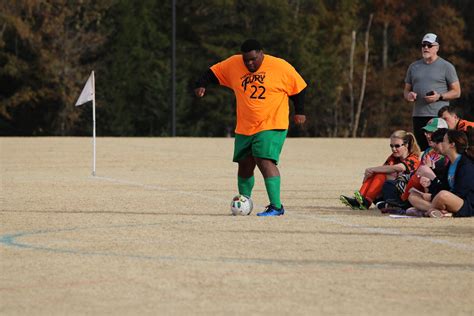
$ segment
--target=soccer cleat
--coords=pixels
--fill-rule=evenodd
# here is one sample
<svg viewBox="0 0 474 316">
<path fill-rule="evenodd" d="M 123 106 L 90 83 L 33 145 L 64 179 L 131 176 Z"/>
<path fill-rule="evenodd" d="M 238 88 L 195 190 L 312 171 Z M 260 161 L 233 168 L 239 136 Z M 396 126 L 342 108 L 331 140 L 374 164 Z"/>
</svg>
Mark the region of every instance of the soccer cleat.
<svg viewBox="0 0 474 316">
<path fill-rule="evenodd" d="M 355 198 L 357 201 L 359 205 L 359 209 L 362 210 L 368 210 L 371 204 L 359 191 L 355 191 L 354 194 Z"/>
<path fill-rule="evenodd" d="M 285 211 L 283 206 L 282 204 L 280 209 L 277 208 L 273 205 L 271 204 L 267 206 L 263 212 L 257 213 L 257 216 L 279 216 L 283 215 Z"/>
<path fill-rule="evenodd" d="M 341 195 L 340 198 L 339 198 L 342 203 L 347 206 L 354 210 L 358 210 L 360 207 L 359 203 L 358 202 L 355 198 L 348 197 L 343 195 Z"/>
</svg>

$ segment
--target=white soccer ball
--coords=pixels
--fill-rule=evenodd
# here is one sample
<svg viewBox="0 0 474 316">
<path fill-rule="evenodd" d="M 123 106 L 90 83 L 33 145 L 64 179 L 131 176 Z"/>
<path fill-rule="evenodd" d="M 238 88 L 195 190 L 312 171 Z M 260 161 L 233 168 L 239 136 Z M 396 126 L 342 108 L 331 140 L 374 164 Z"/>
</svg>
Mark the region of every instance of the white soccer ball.
<svg viewBox="0 0 474 316">
<path fill-rule="evenodd" d="M 240 194 L 235 196 L 232 200 L 230 207 L 233 216 L 242 215 L 248 215 L 252 212 L 253 208 L 253 203 L 251 199 L 252 198 L 250 198 Z"/>
</svg>

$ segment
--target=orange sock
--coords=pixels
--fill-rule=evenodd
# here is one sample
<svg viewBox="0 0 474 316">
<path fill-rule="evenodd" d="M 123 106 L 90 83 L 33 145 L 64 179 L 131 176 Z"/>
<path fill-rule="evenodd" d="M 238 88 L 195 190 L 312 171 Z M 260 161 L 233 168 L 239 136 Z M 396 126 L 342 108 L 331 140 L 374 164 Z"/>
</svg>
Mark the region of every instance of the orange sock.
<svg viewBox="0 0 474 316">
<path fill-rule="evenodd" d="M 383 185 L 386 180 L 386 174 L 382 173 L 376 173 L 371 177 L 365 180 L 362 185 L 359 191 L 365 198 L 371 202 L 372 202 L 379 196 L 382 191 L 382 189 Z"/>
<path fill-rule="evenodd" d="M 365 196 L 367 191 L 371 184 L 373 179 L 373 177 L 369 177 L 371 178 L 367 178 L 363 183 L 359 191 L 363 196 Z"/>
</svg>

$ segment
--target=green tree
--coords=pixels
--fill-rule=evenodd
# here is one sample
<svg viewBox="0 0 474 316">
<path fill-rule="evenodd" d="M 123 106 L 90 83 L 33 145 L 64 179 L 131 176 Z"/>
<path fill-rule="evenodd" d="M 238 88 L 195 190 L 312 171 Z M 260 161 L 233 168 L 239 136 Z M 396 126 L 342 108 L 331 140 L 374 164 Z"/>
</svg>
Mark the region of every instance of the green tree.
<svg viewBox="0 0 474 316">
<path fill-rule="evenodd" d="M 77 123 L 80 119 L 80 111 L 73 111 L 78 82 L 82 82 L 86 72 L 84 68 L 95 60 L 95 55 L 104 38 L 101 29 L 102 16 L 108 5 L 108 1 L 101 1 L 99 5 L 93 1 L 83 1 L 79 3 L 62 0 L 51 2 L 25 1 L 1 2 L 0 24 L 2 29 L 0 60 L 1 69 L 0 74 L 0 126 L 5 134 L 38 135 L 64 135 L 74 133 Z"/>
<path fill-rule="evenodd" d="M 286 59 L 300 72 L 309 84 L 306 101 L 307 124 L 304 131 L 290 126 L 290 136 L 350 136 L 356 116 L 355 105 L 360 94 L 364 63 L 364 34 L 370 14 L 375 14 L 368 44 L 370 52 L 366 76 L 365 96 L 361 106 L 358 136 L 386 136 L 395 129 L 411 129 L 411 106 L 402 99 L 403 81 L 408 64 L 420 58 L 419 40 L 425 32 L 436 32 L 442 39 L 441 56 L 455 64 L 461 81 L 462 97 L 454 103 L 465 109 L 465 117 L 474 120 L 474 85 L 472 1 L 464 0 L 421 0 L 413 2 L 389 0 L 358 1 L 350 0 L 259 0 L 251 2 L 240 0 L 213 0 L 193 1 L 177 0 L 177 77 L 177 134 L 184 136 L 225 136 L 231 134 L 235 125 L 235 100 L 231 90 L 220 87 L 210 87 L 205 99 L 196 99 L 193 95 L 194 81 L 211 65 L 238 52 L 241 44 L 246 38 L 258 38 L 264 45 L 266 53 Z M 170 135 L 171 107 L 171 1 L 145 0 L 141 1 L 127 0 L 60 0 L 48 1 L 19 0 L 0 2 L 0 135 L 90 135 L 91 106 L 75 108 L 73 105 L 92 69 L 96 71 L 98 135 L 135 136 L 155 136 Z M 351 60 L 351 49 L 354 42 L 354 54 Z"/>
</svg>

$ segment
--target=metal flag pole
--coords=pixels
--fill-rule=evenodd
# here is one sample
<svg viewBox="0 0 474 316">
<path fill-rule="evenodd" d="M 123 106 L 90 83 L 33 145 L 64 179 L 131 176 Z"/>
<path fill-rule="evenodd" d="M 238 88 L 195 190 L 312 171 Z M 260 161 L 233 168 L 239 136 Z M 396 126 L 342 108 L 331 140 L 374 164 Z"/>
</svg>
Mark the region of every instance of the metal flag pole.
<svg viewBox="0 0 474 316">
<path fill-rule="evenodd" d="M 95 103 L 95 80 L 94 71 L 92 71 L 92 81 L 93 97 L 92 102 L 93 100 L 93 105 L 92 109 L 93 113 L 93 161 L 92 172 L 92 176 L 96 176 L 96 122 Z"/>
<path fill-rule="evenodd" d="M 171 116 L 171 136 L 174 137 L 176 136 L 176 1 L 172 0 L 172 42 L 171 71 L 172 75 L 171 82 L 172 87 L 171 98 L 172 113 Z"/>
</svg>

